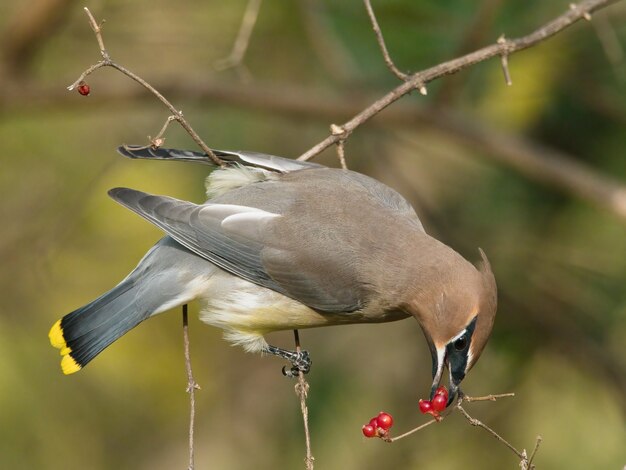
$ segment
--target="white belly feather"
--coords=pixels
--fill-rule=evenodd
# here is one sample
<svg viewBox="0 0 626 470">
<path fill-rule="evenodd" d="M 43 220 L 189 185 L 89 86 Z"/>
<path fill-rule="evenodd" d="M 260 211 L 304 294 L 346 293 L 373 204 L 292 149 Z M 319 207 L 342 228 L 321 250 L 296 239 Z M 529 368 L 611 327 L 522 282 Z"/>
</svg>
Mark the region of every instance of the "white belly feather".
<svg viewBox="0 0 626 470">
<path fill-rule="evenodd" d="M 393 321 L 407 317 L 403 312 L 379 312 L 374 308 L 366 312 L 334 313 L 320 313 L 278 292 L 262 287 L 226 272 L 210 263 L 203 264 L 201 276 L 197 270 L 185 271 L 177 271 L 176 277 L 183 289 L 181 293 L 157 310 L 155 314 L 196 299 L 201 301 L 200 320 L 205 323 L 223 329 L 225 339 L 233 344 L 241 346 L 248 352 L 259 352 L 268 347 L 263 335 L 274 331 L 311 328 L 319 326 Z"/>
<path fill-rule="evenodd" d="M 279 293 L 223 272 L 219 272 L 211 278 L 208 297 L 200 297 L 203 304 L 199 319 L 203 322 L 223 329 L 225 339 L 244 348 L 247 352 L 258 352 L 268 345 L 262 336 L 273 331 L 309 328 L 337 322 L 337 315 L 323 315 L 298 302 Z"/>
</svg>

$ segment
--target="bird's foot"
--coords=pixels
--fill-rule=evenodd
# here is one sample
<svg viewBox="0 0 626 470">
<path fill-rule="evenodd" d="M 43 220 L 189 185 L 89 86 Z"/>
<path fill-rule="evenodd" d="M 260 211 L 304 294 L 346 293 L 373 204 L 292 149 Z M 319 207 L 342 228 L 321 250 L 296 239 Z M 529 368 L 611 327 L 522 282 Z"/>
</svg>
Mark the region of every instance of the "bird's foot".
<svg viewBox="0 0 626 470">
<path fill-rule="evenodd" d="M 300 372 L 307 374 L 310 370 L 312 362 L 308 351 L 303 350 L 299 351 L 295 351 L 287 350 L 269 345 L 264 352 L 280 357 L 289 361 L 293 367 L 289 368 L 285 365 L 282 369 L 283 375 L 287 377 L 298 377 Z"/>
<path fill-rule="evenodd" d="M 291 369 L 286 367 L 288 366 L 283 366 L 282 371 L 283 375 L 287 377 L 298 377 L 300 372 L 304 374 L 308 374 L 310 370 L 312 362 L 309 355 L 308 351 L 297 351 L 292 359 L 289 359 L 292 365 Z"/>
</svg>

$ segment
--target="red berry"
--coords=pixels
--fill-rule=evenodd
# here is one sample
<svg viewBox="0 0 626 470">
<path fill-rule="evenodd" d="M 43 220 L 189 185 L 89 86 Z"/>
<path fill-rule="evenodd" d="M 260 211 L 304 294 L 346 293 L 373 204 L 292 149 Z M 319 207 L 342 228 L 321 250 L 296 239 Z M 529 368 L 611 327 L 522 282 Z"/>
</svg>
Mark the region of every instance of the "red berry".
<svg viewBox="0 0 626 470">
<path fill-rule="evenodd" d="M 380 427 L 380 425 L 377 417 L 375 417 L 371 419 L 368 424 L 376 429 L 376 428 Z"/>
<path fill-rule="evenodd" d="M 365 437 L 370 438 L 375 437 L 377 434 L 376 428 L 373 426 L 369 424 L 362 426 L 362 432 Z"/>
<path fill-rule="evenodd" d="M 437 412 L 442 411 L 446 408 L 447 400 L 447 391 L 444 395 L 444 393 L 436 394 L 431 402 L 432 405 L 432 409 Z"/>
<path fill-rule="evenodd" d="M 449 396 L 448 391 L 445 386 L 440 386 L 435 392 L 435 396 L 440 395 L 442 395 L 447 403 Z"/>
<path fill-rule="evenodd" d="M 381 411 L 376 419 L 377 419 L 378 425 L 381 429 L 387 430 L 391 428 L 393 424 L 393 419 L 391 415 L 387 413 Z"/>
<path fill-rule="evenodd" d="M 82 83 L 78 85 L 77 89 L 80 95 L 87 96 L 90 94 L 90 89 L 89 85 L 85 83 Z"/>
<path fill-rule="evenodd" d="M 425 414 L 430 412 L 433 411 L 433 405 L 431 401 L 430 400 L 426 400 L 420 399 L 419 402 L 419 408 L 422 413 Z"/>
</svg>

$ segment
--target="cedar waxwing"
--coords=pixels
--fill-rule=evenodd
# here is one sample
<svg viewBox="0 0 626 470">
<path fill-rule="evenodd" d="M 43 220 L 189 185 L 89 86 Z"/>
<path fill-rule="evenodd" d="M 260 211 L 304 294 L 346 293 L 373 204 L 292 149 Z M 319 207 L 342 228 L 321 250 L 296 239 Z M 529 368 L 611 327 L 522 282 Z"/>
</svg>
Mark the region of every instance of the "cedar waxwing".
<svg viewBox="0 0 626 470">
<path fill-rule="evenodd" d="M 202 302 L 201 321 L 224 329 L 224 338 L 248 351 L 267 353 L 282 357 L 293 363 L 286 376 L 309 371 L 310 359 L 305 351 L 298 353 L 271 346 L 263 339 L 266 332 L 334 325 L 395 321 L 413 316 L 418 320 L 431 350 L 433 379 L 431 397 L 441 381 L 444 365 L 450 370 L 450 404 L 468 370 L 476 363 L 491 333 L 496 311 L 496 283 L 483 250 L 478 269 L 450 248 L 427 234 L 411 205 L 394 190 L 373 179 L 353 171 L 327 168 L 321 165 L 250 152 L 215 152 L 227 165 L 214 170 L 207 178 L 207 203 L 198 204 L 124 188 L 115 188 L 108 193 L 113 199 L 147 219 L 166 233 L 123 281 L 107 293 L 56 322 L 49 333 L 51 344 L 60 349 L 62 371 L 68 375 L 81 369 L 101 351 L 145 319 L 197 299 Z M 118 149 L 125 157 L 212 163 L 205 154 L 179 150 L 125 147 Z"/>
</svg>

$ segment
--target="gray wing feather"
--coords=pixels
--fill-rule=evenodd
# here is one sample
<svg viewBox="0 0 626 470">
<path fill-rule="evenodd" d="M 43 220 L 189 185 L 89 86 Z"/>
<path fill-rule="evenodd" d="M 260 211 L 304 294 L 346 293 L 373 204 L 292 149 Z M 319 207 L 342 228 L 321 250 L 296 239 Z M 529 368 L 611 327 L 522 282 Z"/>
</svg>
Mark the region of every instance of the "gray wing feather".
<svg viewBox="0 0 626 470">
<path fill-rule="evenodd" d="M 284 173 L 303 169 L 318 168 L 323 168 L 323 166 L 315 163 L 290 159 L 256 152 L 240 151 L 234 151 L 212 150 L 216 155 L 227 163 L 238 163 L 244 165 L 251 166 Z M 204 153 L 185 150 L 132 146 L 120 146 L 117 150 L 122 155 L 128 158 L 137 159 L 145 159 L 192 162 L 206 164 L 214 166 L 213 161 Z"/>
<path fill-rule="evenodd" d="M 132 210 L 160 228 L 183 246 L 225 270 L 252 282 L 285 294 L 285 290 L 268 275 L 261 261 L 262 244 L 250 236 L 256 229 L 250 229 L 251 219 L 239 217 L 241 230 L 237 229 L 237 216 L 247 212 L 269 214 L 267 212 L 235 205 L 199 205 L 163 196 L 156 196 L 126 188 L 116 188 L 109 191 L 109 195 L 119 203 Z M 257 216 L 255 222 L 263 225 L 262 217 Z M 223 222 L 230 218 L 224 230 Z"/>
</svg>

